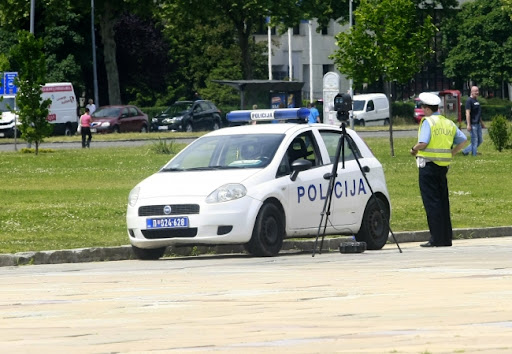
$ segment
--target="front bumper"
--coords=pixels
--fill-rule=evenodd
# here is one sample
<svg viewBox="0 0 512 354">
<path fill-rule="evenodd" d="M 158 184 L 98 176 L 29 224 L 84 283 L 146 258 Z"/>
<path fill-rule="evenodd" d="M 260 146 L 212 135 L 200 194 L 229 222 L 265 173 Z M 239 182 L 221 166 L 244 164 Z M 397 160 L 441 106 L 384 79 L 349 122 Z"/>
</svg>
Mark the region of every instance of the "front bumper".
<svg viewBox="0 0 512 354">
<path fill-rule="evenodd" d="M 131 244 L 140 248 L 153 248 L 164 247 L 176 244 L 188 245 L 201 244 L 242 244 L 248 242 L 251 237 L 257 213 L 261 205 L 259 201 L 246 196 L 237 200 L 222 203 L 208 204 L 204 202 L 204 198 L 156 198 L 149 200 L 141 200 L 133 207 L 128 206 L 126 219 L 128 236 Z M 188 216 L 189 228 L 173 228 L 147 229 L 145 221 L 149 218 L 169 217 Z M 199 212 L 194 214 L 164 215 L 162 208 L 167 205 L 193 205 L 198 207 Z M 161 207 L 162 212 L 156 212 L 151 215 L 139 216 L 139 208 L 154 206 L 157 210 Z"/>
</svg>

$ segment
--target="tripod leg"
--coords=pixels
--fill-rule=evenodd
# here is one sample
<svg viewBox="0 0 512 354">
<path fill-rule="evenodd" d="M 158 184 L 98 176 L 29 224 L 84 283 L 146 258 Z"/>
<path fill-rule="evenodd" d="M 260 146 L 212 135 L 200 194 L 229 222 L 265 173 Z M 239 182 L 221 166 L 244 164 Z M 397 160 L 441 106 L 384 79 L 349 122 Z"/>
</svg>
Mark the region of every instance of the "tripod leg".
<svg viewBox="0 0 512 354">
<path fill-rule="evenodd" d="M 330 174 L 324 175 L 324 179 L 329 179 L 329 184 L 327 194 L 321 214 L 321 218 L 312 254 L 313 258 L 317 249 L 318 239 L 320 235 L 323 223 L 322 239 L 319 252 L 320 254 L 322 248 L 327 226 L 331 208 L 332 200 L 332 196 L 334 188 L 335 180 L 337 176 L 338 163 L 339 161 L 342 148 L 344 148 L 344 134 L 342 134 L 342 138 L 338 140 L 335 156 L 335 161 L 333 161 L 333 166 Z"/>
<path fill-rule="evenodd" d="M 371 197 L 377 205 L 380 205 L 379 201 L 374 192 L 372 187 L 367 178 L 365 170 L 362 167 L 355 151 L 355 150 L 352 145 L 352 141 L 348 139 L 348 144 L 353 154 L 357 164 L 362 174 L 365 181 L 369 188 L 371 193 Z M 394 240 L 398 248 L 400 253 L 402 253 L 402 251 L 396 238 L 389 224 L 389 218 L 387 217 L 385 212 L 382 207 L 379 207 L 379 211 L 382 217 L 387 223 L 388 228 L 391 233 Z"/>
</svg>

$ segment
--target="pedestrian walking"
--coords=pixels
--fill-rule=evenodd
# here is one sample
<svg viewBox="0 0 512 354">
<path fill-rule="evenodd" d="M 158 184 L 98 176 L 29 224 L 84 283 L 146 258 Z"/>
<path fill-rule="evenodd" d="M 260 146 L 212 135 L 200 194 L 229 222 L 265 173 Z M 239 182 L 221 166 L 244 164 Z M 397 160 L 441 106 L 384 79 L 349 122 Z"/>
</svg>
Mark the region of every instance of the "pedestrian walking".
<svg viewBox="0 0 512 354">
<path fill-rule="evenodd" d="M 91 126 L 91 118 L 89 108 L 85 107 L 85 112 L 80 118 L 80 122 L 82 141 L 82 148 L 90 148 L 90 143 L 92 139 L 92 136 L 90 128 Z M 87 136 L 87 141 L 86 139 Z"/>
<path fill-rule="evenodd" d="M 467 138 L 453 122 L 441 115 L 438 111 L 441 100 L 437 95 L 430 93 L 422 93 L 418 96 L 421 101 L 425 116 L 421 121 L 418 133 L 418 141 L 410 150 L 411 155 L 415 156 L 419 172 L 419 185 L 430 231 L 430 240 L 420 246 L 429 247 L 452 246 L 452 232 L 447 174 L 453 156 L 461 150 L 467 142 Z"/>
<path fill-rule="evenodd" d="M 479 88 L 476 86 L 472 86 L 470 96 L 466 102 L 465 107 L 466 115 L 467 129 L 470 134 L 471 142 L 462 152 L 466 157 L 470 153 L 474 156 L 476 156 L 478 147 L 482 144 L 483 140 L 482 134 L 482 130 L 485 126 L 482 120 L 481 108 L 480 104 L 477 99 L 479 95 Z"/>
</svg>

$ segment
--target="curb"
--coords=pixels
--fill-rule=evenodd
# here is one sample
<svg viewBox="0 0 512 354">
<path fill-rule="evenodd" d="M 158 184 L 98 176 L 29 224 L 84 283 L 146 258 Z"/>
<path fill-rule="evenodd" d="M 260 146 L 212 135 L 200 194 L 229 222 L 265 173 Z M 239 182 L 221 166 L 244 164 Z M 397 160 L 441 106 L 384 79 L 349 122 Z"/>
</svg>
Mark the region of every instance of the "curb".
<svg viewBox="0 0 512 354">
<path fill-rule="evenodd" d="M 129 245 L 116 247 L 84 248 L 65 250 L 26 252 L 11 254 L 0 254 L 0 267 L 11 266 L 47 264 L 75 263 L 113 261 L 136 259 Z M 245 253 L 243 245 L 219 245 L 215 246 L 170 246 L 163 257 L 190 256 L 195 256 L 209 254 L 241 254 Z M 486 238 L 512 236 L 512 226 L 505 227 L 498 227 L 475 229 L 454 229 L 454 239 Z M 389 235 L 388 243 L 395 244 L 395 238 L 397 243 L 410 242 L 418 242 L 429 241 L 429 231 L 410 231 L 408 232 L 397 232 Z M 315 238 L 310 238 L 303 240 L 284 240 L 281 252 L 312 252 L 315 245 Z M 338 250 L 342 242 L 352 241 L 351 237 L 324 238 L 322 251 Z M 321 238 L 319 238 L 317 246 L 320 246 Z"/>
</svg>

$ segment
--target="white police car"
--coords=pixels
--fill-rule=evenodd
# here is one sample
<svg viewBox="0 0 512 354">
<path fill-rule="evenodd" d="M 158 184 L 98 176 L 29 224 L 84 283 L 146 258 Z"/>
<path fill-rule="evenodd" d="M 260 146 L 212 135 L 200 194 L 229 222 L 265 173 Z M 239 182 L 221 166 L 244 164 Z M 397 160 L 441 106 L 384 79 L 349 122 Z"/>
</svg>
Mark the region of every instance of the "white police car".
<svg viewBox="0 0 512 354">
<path fill-rule="evenodd" d="M 211 132 L 195 140 L 172 159 L 158 172 L 139 183 L 129 194 L 127 213 L 127 227 L 130 242 L 137 257 L 141 259 L 159 259 L 168 245 L 243 244 L 249 253 L 256 256 L 274 256 L 278 254 L 285 238 L 316 237 L 319 233 L 323 211 L 330 211 L 320 235 L 355 235 L 357 241 L 365 241 L 368 249 L 381 249 L 387 241 L 389 229 L 390 202 L 382 166 L 365 143 L 354 131 L 347 129 L 346 139 L 341 139 L 342 129 L 333 125 L 315 124 L 280 123 L 237 126 Z M 245 111 L 235 111 L 228 114 L 228 120 L 239 121 L 251 117 L 255 120 L 290 118 L 290 114 L 299 119 L 310 112 L 306 108 L 293 109 Z M 331 203 L 325 203 L 330 180 L 323 175 L 331 173 L 339 141 L 344 141 L 345 149 L 340 158 L 331 196 Z M 369 186 L 360 170 L 365 171 Z"/>
</svg>

